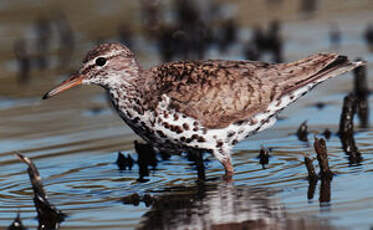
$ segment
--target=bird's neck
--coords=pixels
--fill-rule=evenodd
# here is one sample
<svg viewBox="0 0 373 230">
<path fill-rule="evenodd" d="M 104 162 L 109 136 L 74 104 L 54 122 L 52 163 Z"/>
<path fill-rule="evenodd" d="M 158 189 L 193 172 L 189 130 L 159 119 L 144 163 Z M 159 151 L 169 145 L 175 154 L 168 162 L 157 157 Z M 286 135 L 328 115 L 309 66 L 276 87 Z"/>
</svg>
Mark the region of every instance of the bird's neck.
<svg viewBox="0 0 373 230">
<path fill-rule="evenodd" d="M 144 81 L 142 76 L 143 71 L 141 67 L 135 59 L 132 60 L 132 62 L 127 61 L 125 62 L 123 61 L 117 65 L 112 66 L 111 69 L 107 68 L 102 75 L 98 80 L 96 84 L 100 85 L 106 89 L 110 89 L 121 88 L 124 86 L 132 87 L 136 87 Z"/>
<path fill-rule="evenodd" d="M 140 71 L 136 72 L 136 73 L 132 73 L 131 78 L 124 76 L 120 78 L 116 79 L 116 81 L 112 81 L 109 85 L 103 86 L 108 92 L 110 96 L 114 106 L 118 111 L 126 111 L 136 113 L 140 115 L 144 114 L 143 91 L 143 87 L 144 81 L 142 78 Z M 133 75 L 136 74 L 137 76 Z"/>
</svg>

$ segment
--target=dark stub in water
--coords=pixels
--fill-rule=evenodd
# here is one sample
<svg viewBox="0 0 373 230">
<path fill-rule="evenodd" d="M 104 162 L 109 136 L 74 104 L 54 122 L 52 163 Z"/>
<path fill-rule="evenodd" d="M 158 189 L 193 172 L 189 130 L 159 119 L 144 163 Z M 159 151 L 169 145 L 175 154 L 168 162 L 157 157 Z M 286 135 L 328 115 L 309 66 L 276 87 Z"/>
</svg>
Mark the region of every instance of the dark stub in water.
<svg viewBox="0 0 373 230">
<path fill-rule="evenodd" d="M 340 139 L 342 143 L 342 146 L 345 152 L 349 156 L 349 160 L 351 165 L 355 164 L 359 164 L 362 160 L 361 154 L 356 146 L 354 138 L 353 118 L 356 112 L 356 107 L 357 99 L 354 94 L 350 94 L 344 98 L 344 100 L 341 117 L 340 119 L 339 132 Z"/>
<path fill-rule="evenodd" d="M 43 187 L 43 184 L 38 170 L 32 161 L 28 158 L 22 155 L 17 153 L 16 155 L 18 159 L 28 165 L 27 173 L 28 172 L 34 193 L 34 202 L 35 206 L 38 216 L 39 225 L 38 229 L 49 230 L 58 229 L 61 222 L 65 219 L 66 215 L 59 210 L 52 204 L 48 201 L 47 196 Z"/>
</svg>

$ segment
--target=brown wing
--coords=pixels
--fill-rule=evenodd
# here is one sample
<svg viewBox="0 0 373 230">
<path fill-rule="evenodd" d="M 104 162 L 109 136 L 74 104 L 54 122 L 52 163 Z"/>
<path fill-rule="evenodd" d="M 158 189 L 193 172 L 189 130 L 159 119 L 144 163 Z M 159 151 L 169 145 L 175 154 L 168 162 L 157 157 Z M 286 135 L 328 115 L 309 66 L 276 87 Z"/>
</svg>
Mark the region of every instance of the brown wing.
<svg viewBox="0 0 373 230">
<path fill-rule="evenodd" d="M 199 120 L 206 128 L 220 128 L 225 127 L 232 123 L 247 119 L 256 114 L 265 110 L 272 101 L 277 99 L 281 96 L 284 89 L 292 88 L 296 88 L 297 83 L 309 78 L 324 68 L 334 60 L 337 55 L 333 54 L 319 54 L 288 64 L 269 64 L 260 62 L 238 61 L 227 61 L 217 60 L 194 62 L 175 62 L 155 67 L 150 70 L 152 74 L 151 81 L 148 81 L 148 87 L 151 88 L 152 98 L 158 98 L 164 94 L 171 98 L 171 106 L 178 111 Z"/>
</svg>

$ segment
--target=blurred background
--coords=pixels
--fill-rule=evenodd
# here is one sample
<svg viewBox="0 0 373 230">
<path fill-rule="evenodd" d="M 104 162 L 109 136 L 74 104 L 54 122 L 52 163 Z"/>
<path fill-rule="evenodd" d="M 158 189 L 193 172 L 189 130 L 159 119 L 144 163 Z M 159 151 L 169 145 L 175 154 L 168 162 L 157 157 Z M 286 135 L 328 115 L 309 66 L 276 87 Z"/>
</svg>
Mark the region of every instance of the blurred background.
<svg viewBox="0 0 373 230">
<path fill-rule="evenodd" d="M 133 51 L 144 68 L 169 61 L 189 59 L 215 59 L 256 60 L 272 62 L 289 62 L 319 52 L 338 52 L 354 59 L 358 57 L 368 62 L 366 69 L 362 70 L 366 80 L 362 84 L 370 93 L 373 55 L 373 2 L 369 0 L 173 0 L 105 1 L 91 0 L 60 1 L 56 0 L 1 0 L 0 5 L 0 209 L 0 228 L 9 226 L 19 212 L 25 226 L 32 229 L 38 226 L 32 198 L 33 194 L 25 166 L 14 157 L 15 151 L 20 152 L 33 159 L 44 179 L 45 187 L 52 202 L 69 216 L 62 224 L 62 229 L 223 229 L 262 229 L 368 229 L 372 227 L 373 201 L 371 179 L 373 168 L 373 133 L 369 123 L 371 114 L 368 107 L 365 120 L 355 120 L 356 143 L 363 157 L 362 161 L 350 163 L 336 134 L 344 96 L 354 90 L 352 72 L 327 82 L 286 110 L 274 128 L 241 143 L 235 148 L 234 163 L 237 172 L 234 185 L 226 185 L 218 178 L 224 172 L 217 162 L 207 155 L 203 157 L 207 178 L 203 184 L 197 183 L 197 168 L 187 156 L 157 157 L 145 175 L 141 175 L 140 164 L 135 164 L 132 169 L 120 169 L 114 164 L 119 150 L 139 161 L 132 142 L 137 138 L 111 109 L 103 90 L 97 87 L 85 87 L 71 90 L 48 101 L 41 101 L 42 95 L 77 69 L 88 50 L 103 42 L 122 42 Z M 307 195 L 309 187 L 303 162 L 304 154 L 314 152 L 312 145 L 313 135 L 324 135 L 327 129 L 331 136 L 327 142 L 331 167 L 337 175 L 329 185 L 329 198 L 317 200 L 318 187 L 314 188 L 315 197 Z M 300 141 L 295 134 L 299 125 L 306 120 L 309 127 L 309 141 Z M 262 144 L 271 150 L 269 161 L 263 167 L 257 158 Z M 135 204 L 121 199 L 137 192 L 141 199 Z M 153 195 L 158 202 L 150 204 L 140 201 L 145 194 Z M 367 96 L 365 104 L 370 104 Z"/>
</svg>

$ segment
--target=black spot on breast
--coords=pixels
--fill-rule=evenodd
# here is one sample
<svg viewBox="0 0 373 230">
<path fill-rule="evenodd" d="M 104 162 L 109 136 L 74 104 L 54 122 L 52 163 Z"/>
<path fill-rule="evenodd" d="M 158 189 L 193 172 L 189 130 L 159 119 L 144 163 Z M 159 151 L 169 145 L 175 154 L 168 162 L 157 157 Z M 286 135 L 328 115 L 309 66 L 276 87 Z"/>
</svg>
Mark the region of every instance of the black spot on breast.
<svg viewBox="0 0 373 230">
<path fill-rule="evenodd" d="M 185 130 L 189 130 L 189 126 L 186 122 L 185 124 L 184 122 L 183 127 Z"/>
<path fill-rule="evenodd" d="M 217 148 L 219 148 L 223 146 L 223 142 L 222 141 L 218 141 L 216 145 Z"/>
<path fill-rule="evenodd" d="M 177 121 L 179 118 L 178 114 L 175 113 L 174 116 L 174 121 Z"/>
<path fill-rule="evenodd" d="M 197 134 L 194 134 L 190 137 L 194 140 L 195 139 L 198 139 L 199 136 Z"/>
<path fill-rule="evenodd" d="M 175 128 L 175 130 L 177 134 L 181 134 L 183 131 L 183 129 L 179 126 L 174 126 Z"/>
<path fill-rule="evenodd" d="M 228 137 L 229 138 L 235 135 L 236 133 L 234 131 L 228 132 L 227 138 Z"/>
<path fill-rule="evenodd" d="M 198 136 L 197 142 L 201 143 L 206 142 L 206 139 L 204 137 L 200 136 Z"/>
<path fill-rule="evenodd" d="M 163 126 L 167 129 L 170 129 L 170 124 L 166 122 L 163 122 Z"/>
<path fill-rule="evenodd" d="M 236 140 L 235 138 L 232 142 L 232 145 L 236 145 L 238 142 L 237 138 Z"/>
</svg>

